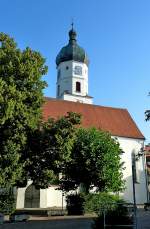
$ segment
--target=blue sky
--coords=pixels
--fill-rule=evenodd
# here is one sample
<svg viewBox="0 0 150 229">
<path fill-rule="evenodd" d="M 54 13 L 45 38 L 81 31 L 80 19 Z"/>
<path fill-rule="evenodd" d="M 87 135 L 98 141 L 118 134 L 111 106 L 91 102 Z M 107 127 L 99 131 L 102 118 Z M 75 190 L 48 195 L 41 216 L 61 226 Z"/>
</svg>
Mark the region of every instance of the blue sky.
<svg viewBox="0 0 150 229">
<path fill-rule="evenodd" d="M 150 108 L 150 97 L 147 96 L 150 89 L 150 0 L 12 0 L 0 0 L 0 30 L 14 37 L 20 48 L 23 49 L 28 46 L 41 52 L 44 57 L 49 68 L 48 74 L 45 78 L 48 83 L 48 87 L 44 92 L 46 96 L 55 97 L 56 85 L 56 71 L 55 58 L 62 46 L 66 45 L 68 41 L 68 33 L 72 18 L 74 18 L 75 28 L 77 32 L 79 45 L 85 48 L 90 60 L 89 73 L 89 94 L 94 97 L 94 103 L 99 105 L 116 107 L 127 108 L 133 118 L 147 139 L 147 143 L 150 142 L 150 122 L 145 122 L 144 111 Z"/>
</svg>

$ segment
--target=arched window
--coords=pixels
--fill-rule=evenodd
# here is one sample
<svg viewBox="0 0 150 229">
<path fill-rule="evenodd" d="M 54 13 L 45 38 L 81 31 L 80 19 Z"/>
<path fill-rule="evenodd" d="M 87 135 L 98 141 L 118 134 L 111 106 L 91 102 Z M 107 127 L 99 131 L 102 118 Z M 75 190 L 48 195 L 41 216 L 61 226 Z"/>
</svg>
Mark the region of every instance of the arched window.
<svg viewBox="0 0 150 229">
<path fill-rule="evenodd" d="M 35 188 L 35 186 L 31 184 L 32 185 L 28 186 L 25 192 L 25 196 L 24 207 L 27 208 L 39 208 L 40 206 L 40 190 Z"/>
<path fill-rule="evenodd" d="M 81 92 L 81 83 L 80 82 L 76 82 L 76 92 Z"/>
</svg>

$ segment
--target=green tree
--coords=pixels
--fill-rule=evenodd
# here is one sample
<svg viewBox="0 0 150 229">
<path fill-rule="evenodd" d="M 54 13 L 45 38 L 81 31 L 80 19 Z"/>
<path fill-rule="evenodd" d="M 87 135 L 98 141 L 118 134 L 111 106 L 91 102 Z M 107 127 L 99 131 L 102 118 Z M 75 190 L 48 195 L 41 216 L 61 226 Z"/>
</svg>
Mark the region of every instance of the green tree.
<svg viewBox="0 0 150 229">
<path fill-rule="evenodd" d="M 42 80 L 42 76 L 46 74 L 47 68 L 45 65 L 45 60 L 39 52 L 34 51 L 27 47 L 22 52 L 18 47 L 14 40 L 4 33 L 0 33 L 0 175 L 0 186 L 15 185 L 16 180 L 19 180 L 22 175 L 24 163 L 22 159 L 22 153 L 26 144 L 29 132 L 37 127 L 39 120 L 41 117 L 41 108 L 43 101 L 43 95 L 42 90 L 46 87 L 46 83 Z"/>
<path fill-rule="evenodd" d="M 121 155 L 122 151 L 117 140 L 111 137 L 109 133 L 98 130 L 94 128 L 89 129 L 85 129 L 81 128 L 78 131 L 75 143 L 72 152 L 71 157 L 71 161 L 67 162 L 65 166 L 63 174 L 64 174 L 62 181 L 62 189 L 69 191 L 68 190 L 82 186 L 82 190 L 87 193 L 90 188 L 97 187 L 97 191 L 113 191 L 115 192 L 121 190 L 123 187 L 124 182 L 123 181 L 123 173 L 122 175 L 123 164 L 120 160 Z"/>
<path fill-rule="evenodd" d="M 76 134 L 76 125 L 80 124 L 81 115 L 72 112 L 68 112 L 68 114 L 56 120 L 50 119 L 46 122 L 42 123 L 40 127 L 33 131 L 28 139 L 27 147 L 25 150 L 26 154 L 25 155 L 26 165 L 24 169 L 24 174 L 29 178 L 33 180 L 33 184 L 38 188 L 47 188 L 51 184 L 55 182 L 59 182 L 58 174 L 62 172 L 65 164 L 71 160 L 70 158 Z M 22 179 L 23 183 L 24 185 L 24 179 Z"/>
<path fill-rule="evenodd" d="M 150 120 L 150 110 L 147 110 L 145 111 L 146 121 Z M 150 97 L 150 92 L 149 95 Z"/>
</svg>

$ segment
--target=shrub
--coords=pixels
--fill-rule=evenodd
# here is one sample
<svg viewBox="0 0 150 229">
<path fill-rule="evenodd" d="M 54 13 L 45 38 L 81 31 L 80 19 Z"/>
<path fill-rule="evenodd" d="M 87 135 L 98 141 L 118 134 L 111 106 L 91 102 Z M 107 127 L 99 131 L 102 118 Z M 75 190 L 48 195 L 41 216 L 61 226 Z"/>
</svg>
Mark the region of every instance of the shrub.
<svg viewBox="0 0 150 229">
<path fill-rule="evenodd" d="M 85 202 L 83 195 L 81 194 L 72 194 L 68 195 L 66 200 L 67 204 L 67 207 L 68 215 L 83 215 L 84 213 L 84 200 Z"/>
<path fill-rule="evenodd" d="M 128 210 L 128 208 L 123 204 L 119 204 L 116 208 L 112 210 L 108 210 L 105 215 L 105 223 L 106 225 L 110 225 L 112 226 L 108 228 L 114 229 L 117 227 L 114 225 L 132 225 L 133 223 L 133 218 L 129 215 Z M 98 228 L 104 229 L 104 214 L 102 213 L 94 220 L 93 229 L 100 229 Z M 121 226 L 117 226 L 118 229 L 122 229 L 125 227 Z M 128 226 L 128 229 L 132 229 L 134 227 L 132 226 Z"/>
<path fill-rule="evenodd" d="M 129 225 L 133 223 L 133 219 L 129 214 L 128 208 L 124 200 L 120 199 L 117 195 L 113 195 L 106 193 L 99 193 L 95 194 L 88 194 L 90 195 L 86 196 L 84 206 L 86 212 L 95 212 L 98 216 L 94 221 L 93 229 L 97 229 L 99 228 L 103 229 L 104 227 L 104 210 L 105 212 L 105 222 L 107 225 L 111 225 L 111 228 L 115 228 L 115 226 L 112 225 L 114 225 Z M 131 228 L 133 227 L 129 227 L 127 228 Z M 120 228 L 118 227 L 117 227 L 118 229 Z"/>
<path fill-rule="evenodd" d="M 6 190 L 8 189 L 1 189 L 0 192 L 0 213 L 6 214 L 10 214 L 14 212 L 15 210 L 15 203 L 13 191 L 10 189 Z"/>
<path fill-rule="evenodd" d="M 85 197 L 85 201 L 84 206 L 85 212 L 92 213 L 94 212 L 95 213 L 98 215 L 102 213 L 104 208 L 109 210 L 114 209 L 114 203 L 118 202 L 120 199 L 118 195 L 113 195 L 105 192 L 101 192 L 99 193 L 91 193 L 86 196 Z"/>
</svg>

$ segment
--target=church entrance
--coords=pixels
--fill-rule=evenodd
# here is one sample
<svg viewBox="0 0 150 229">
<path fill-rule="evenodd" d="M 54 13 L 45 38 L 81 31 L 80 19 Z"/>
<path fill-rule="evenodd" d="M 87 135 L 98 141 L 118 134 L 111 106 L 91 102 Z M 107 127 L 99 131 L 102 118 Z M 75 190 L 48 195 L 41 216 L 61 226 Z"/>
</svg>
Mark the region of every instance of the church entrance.
<svg viewBox="0 0 150 229">
<path fill-rule="evenodd" d="M 35 188 L 35 186 L 33 185 L 29 185 L 31 186 L 28 186 L 25 192 L 25 199 L 24 208 L 39 208 L 40 206 L 40 190 Z"/>
</svg>

